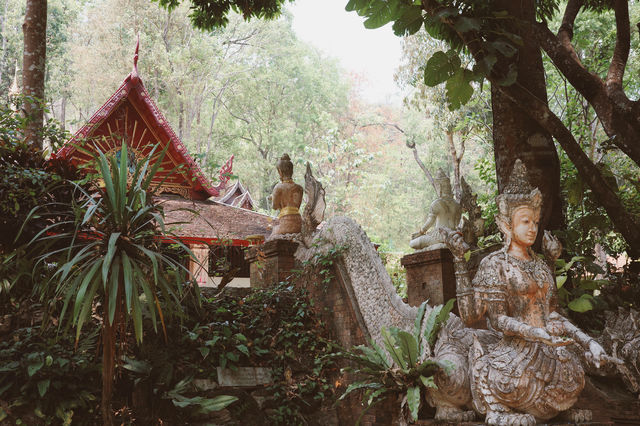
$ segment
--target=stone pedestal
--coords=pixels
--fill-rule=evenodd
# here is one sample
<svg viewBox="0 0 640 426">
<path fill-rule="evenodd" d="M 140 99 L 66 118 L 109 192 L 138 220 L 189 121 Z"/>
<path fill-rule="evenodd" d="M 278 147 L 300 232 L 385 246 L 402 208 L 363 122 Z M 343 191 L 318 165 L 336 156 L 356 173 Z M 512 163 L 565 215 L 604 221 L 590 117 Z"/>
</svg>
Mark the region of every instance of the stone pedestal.
<svg viewBox="0 0 640 426">
<path fill-rule="evenodd" d="M 251 288 L 264 288 L 289 278 L 295 265 L 294 254 L 298 246 L 298 242 L 280 239 L 268 241 L 262 245 L 250 247 L 245 254 L 245 258 L 250 264 L 250 284 Z"/>
<path fill-rule="evenodd" d="M 401 258 L 401 265 L 405 267 L 407 279 L 407 292 L 408 304 L 412 306 L 419 306 L 423 301 L 429 300 L 428 304 L 432 306 L 445 303 L 450 299 L 456 297 L 455 288 L 455 278 L 453 261 L 453 257 L 451 253 L 448 249 L 435 249 L 437 250 L 422 251 L 410 254 Z"/>
</svg>

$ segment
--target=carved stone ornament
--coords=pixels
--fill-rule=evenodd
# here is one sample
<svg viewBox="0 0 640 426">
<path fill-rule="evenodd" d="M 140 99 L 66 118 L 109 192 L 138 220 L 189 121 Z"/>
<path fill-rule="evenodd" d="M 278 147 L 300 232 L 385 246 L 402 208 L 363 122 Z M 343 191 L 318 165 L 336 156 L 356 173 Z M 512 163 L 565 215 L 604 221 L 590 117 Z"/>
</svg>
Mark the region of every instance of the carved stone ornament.
<svg viewBox="0 0 640 426">
<path fill-rule="evenodd" d="M 633 309 L 627 310 L 620 308 L 617 313 L 609 312 L 606 321 L 605 328 L 599 340 L 607 351 L 614 357 L 621 359 L 623 362 L 611 366 L 620 376 L 629 390 L 636 394 L 640 392 L 640 314 Z"/>
<path fill-rule="evenodd" d="M 426 221 L 418 232 L 414 233 L 410 242 L 410 246 L 414 249 L 419 250 L 423 249 L 428 250 L 432 250 L 446 247 L 443 239 L 438 230 L 438 228 L 442 227 L 455 229 L 458 225 L 462 212 L 462 208 L 453 198 L 451 186 L 449 178 L 443 170 L 439 169 L 435 179 L 438 194 L 438 198 L 432 203 L 429 209 L 429 214 Z"/>
<path fill-rule="evenodd" d="M 305 176 L 305 184 L 306 204 L 302 216 L 302 238 L 307 246 L 310 242 L 313 234 L 316 230 L 318 226 L 323 220 L 326 207 L 325 196 L 325 191 L 322 185 L 313 175 L 310 163 L 307 161 Z"/>
<path fill-rule="evenodd" d="M 471 281 L 463 256 L 468 248 L 458 231 L 444 231 L 447 243 L 456 258 L 457 292 L 459 316 L 452 314 L 440 330 L 434 349 L 423 339 L 423 355 L 419 360 L 434 359 L 452 367 L 438 371 L 434 378 L 437 388 L 426 389 L 426 401 L 436 408 L 436 419 L 449 424 L 484 419 L 487 423 L 497 425 L 533 425 L 537 421 L 543 422 L 560 411 L 566 423 L 587 422 L 591 420 L 591 411 L 571 409 L 585 381 L 584 372 L 589 363 L 596 365 L 606 362 L 606 367 L 624 367 L 620 361 L 606 355 L 599 344 L 554 311 L 553 298 L 548 295 L 553 289 L 554 280 L 544 261 L 533 258 L 529 260 L 516 258 L 506 249 L 484 259 L 476 280 Z M 380 346 L 385 346 L 381 328 L 397 327 L 410 333 L 414 328 L 418 308 L 410 306 L 401 300 L 378 254 L 362 228 L 350 218 L 332 217 L 314 235 L 314 245 L 298 245 L 295 255 L 296 262 L 305 263 L 337 246 L 344 247 L 344 251 L 334 264 L 336 284 L 344 288 L 346 300 L 364 340 L 370 339 Z M 626 311 L 607 321 L 607 330 L 603 334 L 603 345 L 614 355 L 624 358 L 629 381 L 638 384 L 640 361 L 638 351 L 640 339 L 638 314 Z M 556 257 L 559 245 L 549 236 L 543 240 L 546 252 Z M 470 327 L 476 318 L 489 319 L 490 328 Z M 353 345 L 354 334 L 342 334 L 341 345 Z M 427 304 L 423 322 L 423 328 L 435 309 Z"/>
<path fill-rule="evenodd" d="M 439 332 L 434 349 L 423 339 L 422 361 L 428 358 L 453 367 L 439 370 L 434 378 L 437 388 L 426 388 L 426 401 L 436 408 L 436 420 L 452 423 L 473 421 L 477 417 L 492 425 L 534 425 L 560 415 L 565 423 L 587 422 L 591 420 L 591 411 L 572 409 L 585 384 L 585 368 L 609 375 L 602 366 L 620 373 L 631 390 L 640 391 L 640 319 L 636 311 L 622 311 L 608 319 L 600 343 L 584 333 L 555 310 L 555 279 L 549 267 L 561 252 L 561 245 L 551 234 L 545 233 L 542 249 L 547 261 L 541 259 L 530 249 L 537 236 L 537 219 L 540 211 L 539 192 L 526 184 L 526 171 L 522 165 L 516 163 L 508 192 L 501 194 L 502 208 L 498 217 L 505 242 L 503 249 L 484 258 L 472 280 L 463 256 L 469 249 L 460 232 L 441 228 L 439 232 L 455 258 L 456 288 L 459 316 L 452 313 Z M 382 328 L 392 326 L 407 331 L 414 330 L 418 308 L 407 305 L 400 298 L 378 254 L 363 229 L 351 219 L 334 216 L 314 233 L 314 245 L 299 244 L 294 255 L 297 262 L 304 264 L 337 245 L 345 248 L 339 260 L 334 262 L 336 282 L 345 290 L 346 298 L 362 338 L 384 347 Z M 435 309 L 427 304 L 422 327 Z M 349 334 L 341 344 L 350 345 L 354 336 Z M 603 346 L 614 356 L 608 356 Z"/>
</svg>

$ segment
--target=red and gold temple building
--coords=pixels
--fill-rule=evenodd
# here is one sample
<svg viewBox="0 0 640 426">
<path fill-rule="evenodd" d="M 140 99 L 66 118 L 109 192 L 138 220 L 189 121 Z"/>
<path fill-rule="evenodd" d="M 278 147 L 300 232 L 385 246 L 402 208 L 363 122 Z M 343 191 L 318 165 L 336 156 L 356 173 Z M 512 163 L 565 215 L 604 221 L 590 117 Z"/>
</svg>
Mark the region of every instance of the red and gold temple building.
<svg viewBox="0 0 640 426">
<path fill-rule="evenodd" d="M 232 270 L 235 277 L 231 285 L 248 286 L 249 268 L 243 257 L 244 248 L 270 234 L 272 217 L 253 211 L 254 203 L 247 189 L 237 181 L 234 185 L 229 185 L 233 161 L 233 155 L 221 168 L 217 185 L 213 185 L 189 154 L 186 147 L 175 133 L 144 87 L 137 70 L 138 47 L 136 47 L 133 69 L 116 91 L 98 110 L 52 158 L 63 159 L 78 167 L 89 162 L 97 148 L 106 154 L 118 154 L 124 141 L 130 153 L 128 162 L 135 162 L 148 157 L 153 149 L 167 149 L 160 169 L 152 181 L 159 187 L 155 201 L 163 205 L 167 223 L 180 222 L 171 231 L 189 246 L 199 261 L 190 263 L 190 269 L 200 285 L 213 285 L 217 282 L 216 277 Z"/>
</svg>

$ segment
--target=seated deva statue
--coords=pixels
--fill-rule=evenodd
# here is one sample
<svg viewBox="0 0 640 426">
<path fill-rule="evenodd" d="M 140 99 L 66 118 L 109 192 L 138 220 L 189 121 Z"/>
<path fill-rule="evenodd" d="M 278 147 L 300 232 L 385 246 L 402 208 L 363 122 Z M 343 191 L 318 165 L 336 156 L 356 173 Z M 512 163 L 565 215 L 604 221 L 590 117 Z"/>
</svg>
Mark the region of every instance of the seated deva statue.
<svg viewBox="0 0 640 426">
<path fill-rule="evenodd" d="M 410 245 L 413 249 L 418 250 L 422 249 L 433 250 L 446 247 L 444 240 L 439 231 L 440 227 L 455 229 L 460 221 L 462 210 L 460 205 L 453 198 L 451 186 L 449 179 L 445 172 L 440 168 L 435 180 L 438 197 L 431 205 L 429 210 L 429 214 L 425 223 L 417 233 L 412 234 Z"/>
<path fill-rule="evenodd" d="M 279 174 L 281 182 L 274 187 L 272 194 L 272 208 L 279 211 L 278 222 L 272 232 L 271 236 L 286 234 L 300 233 L 302 221 L 299 211 L 303 196 L 303 188 L 292 180 L 293 170 L 293 164 L 288 154 L 284 154 L 280 159 L 276 165 L 277 170 Z"/>
<path fill-rule="evenodd" d="M 460 314 L 464 322 L 469 325 L 488 318 L 488 327 L 498 334 L 493 344 L 482 344 L 475 338 L 468 357 L 468 376 L 474 410 L 486 416 L 486 423 L 492 425 L 534 425 L 538 421 L 545 421 L 573 407 L 585 384 L 585 374 L 579 358 L 567 347 L 577 343 L 585 352 L 585 358 L 598 366 L 605 360 L 611 360 L 599 344 L 555 311 L 556 289 L 554 276 L 547 264 L 530 249 L 536 239 L 542 199 L 540 191 L 529 186 L 523 164 L 518 159 L 505 191 L 496 198 L 499 210 L 496 220 L 504 237 L 504 248 L 483 259 L 472 282 L 458 269 L 457 295 Z M 449 231 L 447 242 L 458 262 L 463 262 L 464 245 L 460 233 Z M 559 256 L 561 249 L 559 242 L 549 234 L 545 233 L 543 250 L 549 263 Z M 585 410 L 572 410 L 567 417 L 573 420 L 588 420 L 589 412 Z"/>
</svg>

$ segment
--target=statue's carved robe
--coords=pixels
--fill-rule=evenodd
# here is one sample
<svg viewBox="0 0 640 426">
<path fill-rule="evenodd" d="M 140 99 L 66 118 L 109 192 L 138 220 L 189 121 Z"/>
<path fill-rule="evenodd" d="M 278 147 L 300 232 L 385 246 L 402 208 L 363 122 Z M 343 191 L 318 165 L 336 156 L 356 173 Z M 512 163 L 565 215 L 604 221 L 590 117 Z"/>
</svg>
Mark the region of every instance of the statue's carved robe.
<svg viewBox="0 0 640 426">
<path fill-rule="evenodd" d="M 478 348 L 470 354 L 471 378 L 471 389 L 476 410 L 485 414 L 488 410 L 500 412 L 507 407 L 513 410 L 532 414 L 539 419 L 548 419 L 569 408 L 575 403 L 585 384 L 583 368 L 576 356 L 565 347 L 553 347 L 543 343 L 528 341 L 520 337 L 504 335 L 499 342 L 482 350 Z M 499 312 L 517 320 L 536 327 L 545 327 L 553 300 L 555 281 L 547 265 L 534 255 L 531 261 L 520 260 L 501 251 L 488 256 L 483 260 L 473 281 L 475 305 L 478 314 Z M 532 318 L 543 318 L 544 324 L 531 324 L 526 320 Z"/>
</svg>

